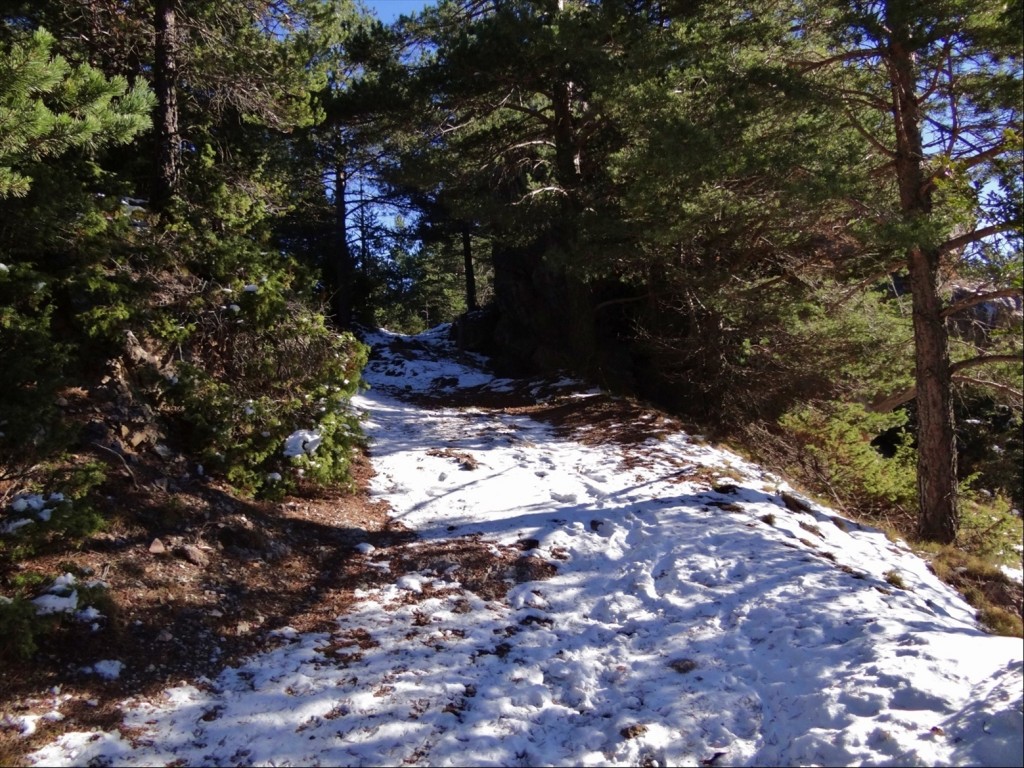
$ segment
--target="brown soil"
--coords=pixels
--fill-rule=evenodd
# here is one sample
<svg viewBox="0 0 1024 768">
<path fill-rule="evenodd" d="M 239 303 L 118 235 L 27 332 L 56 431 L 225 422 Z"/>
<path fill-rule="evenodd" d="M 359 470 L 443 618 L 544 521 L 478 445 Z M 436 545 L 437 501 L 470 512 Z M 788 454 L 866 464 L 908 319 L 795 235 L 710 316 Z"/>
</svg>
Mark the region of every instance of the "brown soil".
<svg viewBox="0 0 1024 768">
<path fill-rule="evenodd" d="M 105 460 L 111 471 L 104 491 L 108 528 L 73 550 L 63 549 L 29 558 L 0 573 L 4 581 L 71 572 L 82 582 L 100 578 L 108 587 L 98 606 L 105 617 L 94 632 L 88 623 L 67 619 L 45 637 L 45 646 L 26 664 L 0 662 L 0 716 L 47 713 L 61 696 L 62 722 L 42 724 L 30 738 L 0 726 L 0 765 L 22 764 L 25 755 L 67 730 L 116 728 L 122 721 L 121 703 L 126 697 L 154 695 L 167 686 L 214 676 L 225 666 L 276 644 L 272 631 L 289 626 L 301 632 L 332 630 L 354 601 L 354 590 L 384 586 L 406 573 L 439 574 L 456 565 L 461 586 L 487 600 L 501 600 L 511 583 L 551 577 L 557 566 L 530 554 L 536 543 L 525 539 L 516 547 L 497 548 L 476 536 L 426 543 L 389 518 L 387 505 L 370 497 L 368 489 L 373 470 L 365 455 L 354 460 L 355 493 L 308 491 L 280 502 L 242 500 L 223 484 L 190 476 L 148 447 L 159 442 L 144 417 L 126 420 L 124 406 L 102 406 L 105 430 L 117 429 L 123 452 L 115 453 L 95 440 L 82 457 Z M 586 443 L 616 442 L 624 447 L 626 469 L 643 458 L 639 444 L 685 427 L 678 420 L 630 399 L 601 395 L 575 396 L 570 390 L 523 381 L 510 393 L 481 388 L 417 396 L 421 405 L 484 408 L 525 415 L 552 424 L 562 435 Z M 81 670 L 101 659 L 117 659 L 125 665 L 120 678 L 108 682 Z M 81 391 L 68 393 L 69 413 L 83 418 L 99 412 L 95 399 Z M 476 466 L 470 454 L 440 448 L 435 452 L 468 472 Z M 999 601 L 1020 615 L 1020 588 Z M 383 555 L 392 564 L 388 574 L 367 564 Z M 422 594 L 408 593 L 410 602 L 428 598 L 434 589 L 425 583 Z M 356 548 L 364 541 L 377 549 L 370 558 Z M 717 480 L 710 475 L 701 478 L 711 487 Z M 11 491 L 0 482 L 0 499 Z M 692 481 L 694 469 L 680 470 Z M 557 562 L 565 553 L 551 552 Z M 361 639 L 354 637 L 353 654 Z"/>
<path fill-rule="evenodd" d="M 43 714 L 60 704 L 63 721 L 43 724 L 27 739 L 11 727 L 0 727 L 0 765 L 23 764 L 25 755 L 67 730 L 118 728 L 122 720 L 121 703 L 128 696 L 151 696 L 168 686 L 215 676 L 223 667 L 278 643 L 271 631 L 289 626 L 301 632 L 334 630 L 337 618 L 352 606 L 355 590 L 384 586 L 406 573 L 439 574 L 455 565 L 461 587 L 489 600 L 502 600 L 510 584 L 553 576 L 556 566 L 528 554 L 529 542 L 503 549 L 472 535 L 439 542 L 424 542 L 389 519 L 387 503 L 372 500 L 367 489 L 373 472 L 368 458 L 359 455 L 353 465 L 357 492 L 294 496 L 279 502 L 244 501 L 216 483 L 196 481 L 169 485 L 160 481 L 155 464 L 135 463 L 119 494 L 108 497 L 115 525 L 85 542 L 80 549 L 36 556 L 15 566 L 19 576 L 74 573 L 81 584 L 98 578 L 108 586 L 97 604 L 104 616 L 95 631 L 88 623 L 65 618 L 43 639 L 44 645 L 28 663 L 0 663 L 0 715 Z M 119 679 L 107 682 L 81 669 L 103 659 L 120 660 L 125 665 Z M 383 556 L 391 562 L 387 574 L 366 564 Z M 434 589 L 426 583 L 422 593 L 408 593 L 408 601 L 430 598 Z M 365 541 L 376 549 L 369 557 L 356 546 Z M 132 515 L 118 514 L 115 508 L 136 510 Z"/>
</svg>

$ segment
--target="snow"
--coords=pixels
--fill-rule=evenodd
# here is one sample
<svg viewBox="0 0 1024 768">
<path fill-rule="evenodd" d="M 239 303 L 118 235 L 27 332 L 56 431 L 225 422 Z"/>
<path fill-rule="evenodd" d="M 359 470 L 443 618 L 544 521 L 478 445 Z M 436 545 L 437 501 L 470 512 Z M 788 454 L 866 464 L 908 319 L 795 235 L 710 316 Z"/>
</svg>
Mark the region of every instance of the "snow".
<svg viewBox="0 0 1024 768">
<path fill-rule="evenodd" d="M 299 457 L 303 455 L 312 455 L 322 442 L 322 435 L 316 431 L 303 429 L 292 433 L 285 441 L 285 445 L 283 451 L 285 457 L 290 458 Z"/>
<path fill-rule="evenodd" d="M 66 573 L 57 577 L 45 593 L 31 600 L 36 607 L 37 614 L 42 615 L 75 612 L 78 608 L 78 594 L 76 589 L 77 579 L 73 574 Z"/>
<path fill-rule="evenodd" d="M 35 514 L 35 518 L 15 518 L 0 522 L 0 534 L 10 534 L 25 526 L 38 521 L 47 522 L 52 518 L 53 507 L 65 500 L 62 493 L 54 493 L 47 496 L 39 494 L 20 494 L 14 497 L 8 507 L 9 511 L 17 515 L 30 512 Z"/>
<path fill-rule="evenodd" d="M 1024 583 L 1024 569 L 1018 568 L 1013 568 L 1005 565 L 1000 567 L 1003 573 L 1012 580 L 1018 583 Z"/>
<path fill-rule="evenodd" d="M 119 678 L 124 666 L 123 662 L 116 660 L 102 660 L 88 667 L 83 668 L 82 672 L 86 674 L 94 674 L 106 680 L 115 680 Z"/>
<path fill-rule="evenodd" d="M 353 401 L 365 412 L 374 468 L 373 494 L 391 503 L 394 518 L 433 542 L 480 534 L 495 547 L 533 542 L 523 554 L 558 564 L 551 579 L 512 584 L 504 600 L 487 600 L 460 586 L 458 567 L 400 575 L 383 587 L 356 591 L 358 601 L 330 633 L 302 634 L 289 627 L 274 631 L 271 648 L 209 681 L 196 681 L 121 702 L 130 741 L 118 732 L 68 732 L 29 756 L 36 765 L 584 765 L 1023 765 L 1024 756 L 1024 649 L 1019 639 L 988 635 L 976 626 L 973 610 L 902 543 L 807 500 L 807 512 L 791 512 L 779 494 L 795 492 L 782 480 L 733 454 L 681 432 L 635 445 L 577 443 L 521 414 L 470 408 L 413 406 L 403 394 L 478 386 L 500 392 L 513 384 L 489 376 L 472 356 L 454 354 L 441 327 L 416 338 L 412 353 L 391 354 L 383 347 L 365 373 L 373 388 Z M 390 571 L 388 548 L 359 547 L 384 574 Z M 466 471 L 438 448 L 471 456 L 477 467 Z M 593 396 L 566 379 L 557 385 L 579 397 Z M 368 340 L 383 346 L 399 337 L 381 331 Z M 907 589 L 897 589 L 885 578 L 898 573 Z M 293 444 L 308 453 L 306 435 Z"/>
</svg>

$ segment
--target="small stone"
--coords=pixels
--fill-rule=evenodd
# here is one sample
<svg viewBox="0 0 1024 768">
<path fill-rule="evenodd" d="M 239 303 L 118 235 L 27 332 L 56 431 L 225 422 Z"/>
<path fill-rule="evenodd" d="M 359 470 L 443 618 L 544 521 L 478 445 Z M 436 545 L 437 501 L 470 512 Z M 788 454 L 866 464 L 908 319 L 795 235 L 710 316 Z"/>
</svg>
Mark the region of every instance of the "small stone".
<svg viewBox="0 0 1024 768">
<path fill-rule="evenodd" d="M 165 554 L 167 550 L 164 544 L 159 538 L 155 538 L 152 542 L 149 547 L 149 552 L 156 555 Z"/>
<path fill-rule="evenodd" d="M 697 663 L 691 659 L 678 659 L 669 663 L 669 665 L 672 669 L 681 674 L 686 674 L 697 668 Z"/>
<path fill-rule="evenodd" d="M 205 552 L 193 545 L 186 545 L 175 548 L 174 553 L 176 556 L 198 566 L 206 566 L 209 562 L 209 558 Z"/>
<path fill-rule="evenodd" d="M 640 737 L 647 732 L 648 728 L 646 725 L 640 724 L 634 724 L 620 730 L 620 734 L 623 738 L 628 740 Z"/>
<path fill-rule="evenodd" d="M 783 503 L 790 511 L 802 513 L 812 513 L 812 508 L 808 502 L 790 493 L 784 491 L 780 493 Z"/>
<path fill-rule="evenodd" d="M 168 642 L 172 640 L 173 636 L 168 630 L 164 629 L 159 634 L 156 639 L 159 642 Z"/>
</svg>

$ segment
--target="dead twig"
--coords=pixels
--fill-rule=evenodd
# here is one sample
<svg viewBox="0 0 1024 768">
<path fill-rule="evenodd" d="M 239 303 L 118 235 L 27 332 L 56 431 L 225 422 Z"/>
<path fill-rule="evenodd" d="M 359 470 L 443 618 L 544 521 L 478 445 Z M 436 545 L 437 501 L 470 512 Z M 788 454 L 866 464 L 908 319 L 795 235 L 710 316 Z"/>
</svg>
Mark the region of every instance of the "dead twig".
<svg viewBox="0 0 1024 768">
<path fill-rule="evenodd" d="M 136 490 L 142 490 L 133 472 L 123 454 L 109 447 L 104 445 L 97 441 L 93 441 L 92 445 L 101 449 L 120 459 L 121 462 L 129 476 Z"/>
</svg>

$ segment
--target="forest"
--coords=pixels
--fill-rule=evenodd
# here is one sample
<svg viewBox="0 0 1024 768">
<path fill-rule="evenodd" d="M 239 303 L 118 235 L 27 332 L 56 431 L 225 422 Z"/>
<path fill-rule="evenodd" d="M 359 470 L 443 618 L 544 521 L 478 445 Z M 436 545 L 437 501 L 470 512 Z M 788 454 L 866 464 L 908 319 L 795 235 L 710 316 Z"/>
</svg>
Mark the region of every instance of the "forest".
<svg viewBox="0 0 1024 768">
<path fill-rule="evenodd" d="M 349 408 L 369 351 L 358 339 L 366 328 L 415 333 L 448 321 L 462 349 L 488 354 L 503 376 L 568 370 L 615 393 L 656 404 L 788 476 L 842 512 L 875 521 L 927 548 L 944 574 L 984 607 L 992 563 L 1020 561 L 1023 457 L 1022 433 L 1023 3 L 994 0 L 444 0 L 387 25 L 354 0 L 0 0 L 0 498 L 8 516 L 0 519 L 0 617 L 29 626 L 22 607 L 36 583 L 22 578 L 23 563 L 39 554 L 74 550 L 118 516 L 109 500 L 137 482 L 143 452 L 176 476 L 189 469 L 245 499 L 354 487 L 353 457 L 362 444 L 359 417 Z M 52 493 L 52 516 L 19 530 L 8 518 L 32 493 Z M 279 449 L 299 429 L 317 430 L 317 461 Z M 1021 634 L 1020 610 L 987 608 L 997 631 Z M 25 655 L 35 646 L 27 642 L 1 641 L 0 656 Z"/>
</svg>

